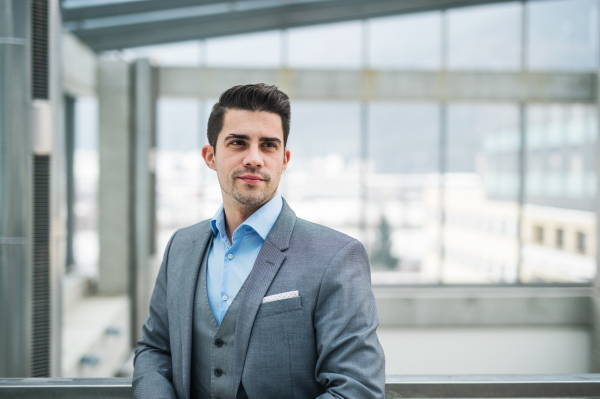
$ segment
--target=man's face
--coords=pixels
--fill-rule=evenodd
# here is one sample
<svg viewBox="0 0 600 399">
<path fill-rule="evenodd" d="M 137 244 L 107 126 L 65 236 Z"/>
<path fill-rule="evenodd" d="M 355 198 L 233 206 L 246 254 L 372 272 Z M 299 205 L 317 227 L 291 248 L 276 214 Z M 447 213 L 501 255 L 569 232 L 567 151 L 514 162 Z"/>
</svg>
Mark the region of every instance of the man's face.
<svg viewBox="0 0 600 399">
<path fill-rule="evenodd" d="M 281 175 L 285 170 L 290 157 L 290 151 L 284 148 L 282 124 L 280 116 L 276 114 L 262 111 L 228 110 L 225 114 L 223 127 L 217 138 L 216 153 L 210 144 L 203 147 L 202 154 L 208 166 L 217 172 L 218 179 L 222 190 L 224 202 L 234 201 L 244 206 L 261 206 L 275 195 Z"/>
</svg>

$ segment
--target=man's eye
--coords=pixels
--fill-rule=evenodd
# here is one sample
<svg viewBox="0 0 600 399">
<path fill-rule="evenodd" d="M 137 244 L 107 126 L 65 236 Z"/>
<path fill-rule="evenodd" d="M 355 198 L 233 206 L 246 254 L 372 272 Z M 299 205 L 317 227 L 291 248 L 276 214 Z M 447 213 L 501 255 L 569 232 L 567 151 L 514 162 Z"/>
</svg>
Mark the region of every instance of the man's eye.
<svg viewBox="0 0 600 399">
<path fill-rule="evenodd" d="M 266 142 L 264 145 L 268 147 L 275 148 L 277 148 L 277 145 L 275 143 L 271 142 Z"/>
<path fill-rule="evenodd" d="M 244 142 L 241 140 L 234 140 L 230 142 L 230 144 L 235 145 L 244 145 Z"/>
</svg>

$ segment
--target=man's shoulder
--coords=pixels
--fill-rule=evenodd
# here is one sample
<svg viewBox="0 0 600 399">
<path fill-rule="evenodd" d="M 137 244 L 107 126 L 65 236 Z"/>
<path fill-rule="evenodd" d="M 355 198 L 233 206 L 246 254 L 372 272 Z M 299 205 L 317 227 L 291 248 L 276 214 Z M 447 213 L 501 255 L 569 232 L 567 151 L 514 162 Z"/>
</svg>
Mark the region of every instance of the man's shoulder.
<svg viewBox="0 0 600 399">
<path fill-rule="evenodd" d="M 332 249 L 339 249 L 351 243 L 362 245 L 358 240 L 344 233 L 322 225 L 299 218 L 297 218 L 292 235 L 293 239 L 319 246 L 327 246 Z"/>
<path fill-rule="evenodd" d="M 298 218 L 295 224 L 290 240 L 290 244 L 287 255 L 295 274 L 299 270 L 314 276 L 322 275 L 328 270 L 335 270 L 340 267 L 347 271 L 360 271 L 361 275 L 368 276 L 363 273 L 369 270 L 367 253 L 363 245 L 359 240 L 341 232 L 321 225 Z"/>
<path fill-rule="evenodd" d="M 210 225 L 210 218 L 190 226 L 178 229 L 172 236 L 173 243 L 187 243 L 195 241 L 202 237 L 206 234 L 212 232 L 212 229 Z"/>
</svg>

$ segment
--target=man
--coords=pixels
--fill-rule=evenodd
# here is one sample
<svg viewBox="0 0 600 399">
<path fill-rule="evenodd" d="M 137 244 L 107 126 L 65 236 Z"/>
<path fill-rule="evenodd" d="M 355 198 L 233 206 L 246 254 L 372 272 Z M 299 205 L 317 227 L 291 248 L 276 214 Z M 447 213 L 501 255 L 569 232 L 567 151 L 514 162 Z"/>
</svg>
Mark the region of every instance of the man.
<svg viewBox="0 0 600 399">
<path fill-rule="evenodd" d="M 208 144 L 202 148 L 202 155 L 208 167 L 216 171 L 224 202 L 213 218 L 176 232 L 168 243 L 150 303 L 150 313 L 135 351 L 134 397 L 139 398 L 265 399 L 344 398 L 363 399 L 384 397 L 384 355 L 376 335 L 378 323 L 375 303 L 370 284 L 370 271 L 366 253 L 361 243 L 343 234 L 298 218 L 277 192 L 279 181 L 290 160 L 290 152 L 286 147 L 290 124 L 290 105 L 288 96 L 273 86 L 258 84 L 234 87 L 224 92 L 214 106 L 208 122 Z"/>
</svg>

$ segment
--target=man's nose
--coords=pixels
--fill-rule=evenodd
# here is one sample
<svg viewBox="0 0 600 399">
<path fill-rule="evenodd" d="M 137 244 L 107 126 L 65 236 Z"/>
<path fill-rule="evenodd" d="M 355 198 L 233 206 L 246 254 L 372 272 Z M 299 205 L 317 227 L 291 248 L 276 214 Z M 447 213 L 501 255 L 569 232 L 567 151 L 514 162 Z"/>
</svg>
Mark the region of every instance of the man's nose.
<svg viewBox="0 0 600 399">
<path fill-rule="evenodd" d="M 263 165 L 262 153 L 261 152 L 258 145 L 251 145 L 246 153 L 244 160 L 244 166 L 257 167 L 262 167 Z"/>
</svg>

